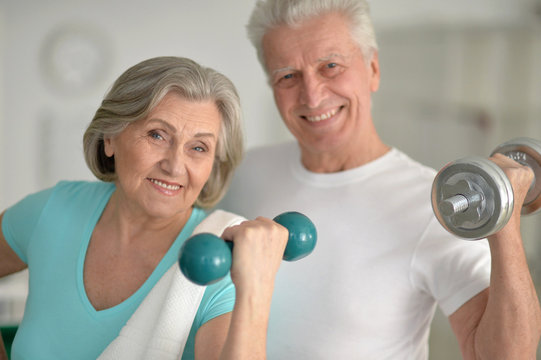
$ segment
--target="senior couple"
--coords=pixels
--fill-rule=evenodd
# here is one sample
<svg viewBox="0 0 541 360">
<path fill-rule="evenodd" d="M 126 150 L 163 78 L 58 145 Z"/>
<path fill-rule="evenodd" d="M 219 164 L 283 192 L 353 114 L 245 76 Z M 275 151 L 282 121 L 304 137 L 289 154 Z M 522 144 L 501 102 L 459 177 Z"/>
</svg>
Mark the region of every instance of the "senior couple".
<svg viewBox="0 0 541 360">
<path fill-rule="evenodd" d="M 541 331 L 541 315 L 538 298 L 528 269 L 520 232 L 520 209 L 533 177 L 532 171 L 499 154 L 491 158 L 510 177 L 516 201 L 512 217 L 502 230 L 482 241 L 469 242 L 453 237 L 442 228 L 433 215 L 428 196 L 435 173 L 379 139 L 371 115 L 371 96 L 379 87 L 378 49 L 367 3 L 363 0 L 265 0 L 256 2 L 247 29 L 274 94 L 276 107 L 296 141 L 250 150 L 243 159 L 240 103 L 234 85 L 224 76 L 187 58 L 159 57 L 136 64 L 118 78 L 102 102 L 83 137 L 86 164 L 99 181 L 60 181 L 55 187 L 29 195 L 0 214 L 0 277 L 29 268 L 29 294 L 24 315 L 13 344 L 11 359 L 427 359 L 429 327 L 437 305 L 447 315 L 465 359 L 534 359 Z M 231 275 L 202 288 L 183 279 L 177 264 L 179 248 L 193 233 L 210 231 L 234 243 Z M 301 211 L 311 218 L 318 230 L 318 245 L 311 255 L 295 264 L 280 261 L 289 236 L 287 230 L 269 219 L 288 210 Z M 8 358 L 0 345 L 0 359 Z"/>
</svg>

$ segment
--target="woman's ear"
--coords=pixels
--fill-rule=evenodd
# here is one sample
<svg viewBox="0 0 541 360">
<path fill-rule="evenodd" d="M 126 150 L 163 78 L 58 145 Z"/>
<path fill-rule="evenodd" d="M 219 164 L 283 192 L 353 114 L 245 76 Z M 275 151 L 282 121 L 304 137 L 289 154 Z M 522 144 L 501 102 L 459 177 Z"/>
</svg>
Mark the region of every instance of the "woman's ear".
<svg viewBox="0 0 541 360">
<path fill-rule="evenodd" d="M 114 154 L 114 146 L 113 139 L 111 136 L 105 135 L 104 138 L 104 151 L 106 156 L 108 157 L 112 157 Z"/>
</svg>

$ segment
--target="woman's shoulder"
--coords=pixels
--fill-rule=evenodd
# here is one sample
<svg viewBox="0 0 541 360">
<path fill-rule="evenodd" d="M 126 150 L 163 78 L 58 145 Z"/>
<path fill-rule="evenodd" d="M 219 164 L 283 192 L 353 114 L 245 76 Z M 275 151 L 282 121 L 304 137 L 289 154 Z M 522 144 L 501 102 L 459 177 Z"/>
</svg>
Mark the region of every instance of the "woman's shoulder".
<svg viewBox="0 0 541 360">
<path fill-rule="evenodd" d="M 76 209 L 87 208 L 89 209 L 98 206 L 109 199 L 115 188 L 114 183 L 110 183 L 99 181 L 60 181 L 51 189 L 48 204 L 49 207 L 57 207 L 59 206 L 67 210 L 70 209 Z"/>
<path fill-rule="evenodd" d="M 69 181 L 65 180 L 63 181 L 59 181 L 54 187 L 52 192 L 56 195 L 74 196 L 87 197 L 92 197 L 101 194 L 109 193 L 113 191 L 115 187 L 114 183 L 105 182 L 101 181 Z"/>
</svg>

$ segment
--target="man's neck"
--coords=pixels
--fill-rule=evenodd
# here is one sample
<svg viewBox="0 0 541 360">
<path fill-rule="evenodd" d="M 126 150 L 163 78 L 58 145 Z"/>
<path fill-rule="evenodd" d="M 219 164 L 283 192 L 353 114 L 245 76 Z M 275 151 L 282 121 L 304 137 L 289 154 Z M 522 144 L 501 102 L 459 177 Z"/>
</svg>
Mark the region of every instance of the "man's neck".
<svg viewBox="0 0 541 360">
<path fill-rule="evenodd" d="M 386 154 L 390 149 L 389 145 L 384 144 L 378 136 L 372 136 L 369 141 L 361 141 L 351 146 L 341 146 L 325 151 L 311 151 L 300 145 L 301 149 L 301 160 L 304 167 L 311 172 L 320 173 L 331 173 L 343 171 L 361 166 L 370 162 Z"/>
</svg>

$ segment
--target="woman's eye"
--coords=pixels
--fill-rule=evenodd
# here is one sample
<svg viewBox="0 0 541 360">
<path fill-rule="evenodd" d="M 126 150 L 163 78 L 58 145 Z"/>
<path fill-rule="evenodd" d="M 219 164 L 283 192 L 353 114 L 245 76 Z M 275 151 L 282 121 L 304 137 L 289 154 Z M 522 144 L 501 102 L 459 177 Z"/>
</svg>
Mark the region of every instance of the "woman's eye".
<svg viewBox="0 0 541 360">
<path fill-rule="evenodd" d="M 209 145 L 204 143 L 198 142 L 199 143 L 192 144 L 192 150 L 193 150 L 200 153 L 204 153 L 209 151 L 210 147 Z"/>
<path fill-rule="evenodd" d="M 162 135 L 161 135 L 156 131 L 151 131 L 150 130 L 149 135 L 152 139 L 158 140 L 162 140 L 164 139 Z"/>
<path fill-rule="evenodd" d="M 335 63 L 328 63 L 327 66 L 327 68 L 334 68 L 338 65 Z"/>
</svg>

